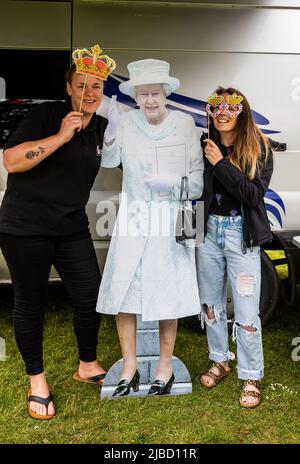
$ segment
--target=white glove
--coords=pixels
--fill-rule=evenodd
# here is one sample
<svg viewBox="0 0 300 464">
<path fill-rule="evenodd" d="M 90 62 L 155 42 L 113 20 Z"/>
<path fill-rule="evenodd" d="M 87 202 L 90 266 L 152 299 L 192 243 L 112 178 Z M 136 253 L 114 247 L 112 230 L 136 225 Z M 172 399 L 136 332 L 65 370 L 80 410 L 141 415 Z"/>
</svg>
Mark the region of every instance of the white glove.
<svg viewBox="0 0 300 464">
<path fill-rule="evenodd" d="M 176 183 L 176 179 L 173 177 L 161 177 L 157 175 L 148 175 L 144 180 L 145 184 L 154 192 L 164 192 L 168 193 L 172 191 L 173 187 Z"/>
<path fill-rule="evenodd" d="M 108 110 L 108 124 L 105 131 L 104 136 L 104 138 L 105 142 L 109 142 L 115 139 L 117 131 L 118 126 L 120 122 L 123 112 L 119 109 L 117 101 L 117 96 L 114 94 L 111 98 Z"/>
</svg>

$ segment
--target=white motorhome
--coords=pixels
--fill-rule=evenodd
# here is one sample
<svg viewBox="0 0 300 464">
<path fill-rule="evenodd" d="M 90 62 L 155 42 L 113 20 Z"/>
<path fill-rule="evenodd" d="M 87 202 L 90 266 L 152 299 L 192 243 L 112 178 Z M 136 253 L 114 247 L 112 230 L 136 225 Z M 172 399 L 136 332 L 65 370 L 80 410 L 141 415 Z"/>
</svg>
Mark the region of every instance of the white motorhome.
<svg viewBox="0 0 300 464">
<path fill-rule="evenodd" d="M 111 95 L 116 94 L 124 110 L 129 110 L 135 103 L 117 90 L 119 82 L 127 78 L 127 62 L 149 57 L 167 60 L 171 65 L 171 73 L 181 80 L 180 90 L 168 98 L 169 106 L 192 114 L 199 129 L 199 137 L 206 126 L 205 105 L 206 98 L 218 85 L 236 87 L 246 94 L 250 102 L 256 122 L 269 137 L 279 143 L 275 152 L 275 170 L 265 201 L 274 234 L 273 249 L 284 249 L 290 273 L 282 286 L 282 294 L 286 302 L 291 304 L 294 298 L 295 286 L 300 280 L 300 249 L 293 237 L 300 236 L 300 183 L 298 179 L 300 166 L 299 110 L 300 104 L 300 0 L 196 1 L 172 1 L 82 0 L 49 2 L 13 1 L 1 2 L 0 58 L 5 55 L 5 66 L 22 79 L 24 73 L 31 75 L 42 71 L 38 64 L 20 70 L 14 52 L 28 53 L 33 63 L 38 53 L 53 57 L 47 74 L 57 72 L 62 54 L 66 54 L 69 60 L 73 49 L 87 47 L 98 43 L 117 61 L 117 68 L 106 84 L 105 97 L 98 111 L 105 116 Z M 95 183 L 87 209 L 93 238 L 100 266 L 103 267 L 110 237 L 98 236 L 97 225 L 103 211 L 100 202 L 108 199 L 117 200 L 123 172 L 117 168 L 112 170 L 102 169 Z M 277 302 L 280 288 L 274 265 L 267 255 L 263 254 L 261 313 L 263 324 L 269 319 Z M 0 71 L 0 97 L 7 105 L 11 96 L 30 99 L 37 98 L 35 90 L 22 91 L 20 96 L 10 90 L 10 82 L 6 80 L 5 73 Z M 9 274 L 1 255 L 0 281 L 9 281 Z M 6 174 L 1 164 L 0 173 L 0 191 L 5 191 Z M 51 79 L 46 80 L 49 92 L 44 98 L 53 98 Z M 0 133 L 3 141 L 10 131 L 1 130 L 0 116 Z M 6 116 L 13 113 L 6 109 Z M 43 79 L 39 79 L 40 85 L 44 85 Z M 55 270 L 50 276 L 55 277 Z"/>
</svg>

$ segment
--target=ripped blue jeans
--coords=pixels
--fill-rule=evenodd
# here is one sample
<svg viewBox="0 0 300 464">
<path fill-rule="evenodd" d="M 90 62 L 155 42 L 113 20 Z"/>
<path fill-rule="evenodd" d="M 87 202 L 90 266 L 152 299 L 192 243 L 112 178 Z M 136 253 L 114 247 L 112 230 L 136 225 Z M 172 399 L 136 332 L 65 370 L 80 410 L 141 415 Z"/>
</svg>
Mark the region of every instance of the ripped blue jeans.
<svg viewBox="0 0 300 464">
<path fill-rule="evenodd" d="M 232 290 L 234 306 L 235 321 L 233 329 L 233 338 L 237 345 L 237 364 L 238 378 L 244 380 L 261 380 L 264 370 L 261 325 L 259 314 L 261 275 L 260 246 L 248 248 L 244 255 L 241 248 L 242 234 L 242 221 L 241 216 L 229 217 L 210 215 L 208 222 L 208 229 L 203 245 L 196 248 L 198 280 L 200 297 L 202 307 L 200 316 L 202 321 L 206 323 L 207 336 L 210 359 L 216 362 L 225 362 L 230 359 L 228 340 L 226 303 L 227 277 L 230 279 Z M 243 326 L 251 326 L 252 331 L 246 330 Z M 208 310 L 212 316 L 208 319 Z"/>
</svg>

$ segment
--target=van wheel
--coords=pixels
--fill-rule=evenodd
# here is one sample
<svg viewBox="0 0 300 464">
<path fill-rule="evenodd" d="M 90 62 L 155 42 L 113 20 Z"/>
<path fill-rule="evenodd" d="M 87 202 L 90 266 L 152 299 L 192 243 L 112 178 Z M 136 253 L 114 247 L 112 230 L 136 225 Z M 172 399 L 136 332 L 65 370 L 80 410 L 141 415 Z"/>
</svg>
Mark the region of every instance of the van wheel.
<svg viewBox="0 0 300 464">
<path fill-rule="evenodd" d="M 260 314 L 261 322 L 263 327 L 267 324 L 273 313 L 277 304 L 279 296 L 279 279 L 276 270 L 267 254 L 261 249 L 261 284 L 260 307 Z M 228 279 L 227 286 L 227 303 L 228 331 L 230 335 L 232 331 L 232 325 L 234 321 L 234 315 L 232 293 L 230 284 Z M 201 334 L 205 334 L 205 329 L 203 330 L 197 315 L 195 316 L 191 316 L 184 318 L 189 328 L 198 332 Z"/>
<path fill-rule="evenodd" d="M 261 254 L 262 274 L 261 292 L 260 299 L 260 315 L 262 326 L 265 326 L 271 317 L 275 309 L 278 302 L 279 296 L 280 283 L 278 275 L 276 269 L 268 255 L 262 250 Z"/>
</svg>

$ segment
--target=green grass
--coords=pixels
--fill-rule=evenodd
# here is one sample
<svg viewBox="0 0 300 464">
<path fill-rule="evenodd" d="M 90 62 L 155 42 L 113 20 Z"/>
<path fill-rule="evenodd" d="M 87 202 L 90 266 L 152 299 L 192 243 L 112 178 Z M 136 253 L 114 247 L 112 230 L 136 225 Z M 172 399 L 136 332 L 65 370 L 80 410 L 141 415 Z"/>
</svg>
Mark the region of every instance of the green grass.
<svg viewBox="0 0 300 464">
<path fill-rule="evenodd" d="M 276 259 L 280 259 L 285 258 L 285 254 L 283 250 L 265 250 L 267 254 L 271 260 Z M 282 264 L 277 266 L 276 267 L 276 268 L 278 275 L 280 279 L 283 279 L 288 277 L 288 267 L 286 264 Z"/>
<path fill-rule="evenodd" d="M 238 403 L 241 387 L 235 372 L 212 390 L 206 390 L 199 385 L 198 375 L 208 367 L 206 338 L 187 329 L 184 323 L 180 321 L 175 353 L 188 367 L 193 381 L 193 394 L 174 397 L 110 400 L 99 400 L 98 388 L 93 385 L 79 383 L 72 380 L 72 374 L 77 366 L 77 349 L 72 327 L 72 313 L 61 286 L 50 288 L 49 306 L 46 313 L 45 332 L 45 368 L 48 380 L 55 397 L 56 417 L 51 421 L 35 421 L 27 415 L 26 398 L 28 383 L 23 364 L 14 340 L 12 328 L 12 288 L 1 288 L 0 335 L 6 339 L 8 359 L 0 364 L 0 443 L 101 443 L 106 444 L 129 443 L 149 444 L 240 443 L 300 443 L 300 363 L 291 360 L 292 339 L 300 336 L 300 288 L 298 291 L 295 308 L 280 307 L 264 331 L 265 375 L 262 385 L 263 391 L 263 401 L 259 408 L 252 410 L 243 410 Z M 105 368 L 111 365 L 121 356 L 113 317 L 103 317 L 99 340 L 99 359 Z M 230 345 L 234 352 L 236 346 Z"/>
</svg>

